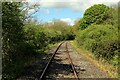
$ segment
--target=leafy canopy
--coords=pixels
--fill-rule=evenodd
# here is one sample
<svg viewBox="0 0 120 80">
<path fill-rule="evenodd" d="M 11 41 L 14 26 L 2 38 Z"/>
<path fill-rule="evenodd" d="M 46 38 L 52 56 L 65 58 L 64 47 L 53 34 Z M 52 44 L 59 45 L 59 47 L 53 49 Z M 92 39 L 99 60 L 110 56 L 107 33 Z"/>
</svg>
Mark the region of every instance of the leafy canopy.
<svg viewBox="0 0 120 80">
<path fill-rule="evenodd" d="M 100 24 L 107 20 L 109 17 L 110 19 L 110 13 L 109 15 L 110 11 L 110 8 L 105 5 L 101 4 L 97 4 L 97 5 L 92 6 L 85 11 L 83 18 L 79 21 L 80 23 L 80 29 L 82 29 L 82 30 L 89 26 L 90 25 L 94 23 L 95 24 Z"/>
</svg>

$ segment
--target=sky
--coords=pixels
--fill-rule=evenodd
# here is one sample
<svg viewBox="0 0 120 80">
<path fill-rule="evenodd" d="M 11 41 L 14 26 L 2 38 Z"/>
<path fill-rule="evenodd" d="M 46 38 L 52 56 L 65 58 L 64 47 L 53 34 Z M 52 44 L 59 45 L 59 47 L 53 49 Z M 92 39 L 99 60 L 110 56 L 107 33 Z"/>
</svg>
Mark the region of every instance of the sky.
<svg viewBox="0 0 120 80">
<path fill-rule="evenodd" d="M 34 18 L 38 20 L 38 21 L 47 22 L 51 22 L 55 19 L 56 19 L 67 22 L 68 24 L 73 25 L 74 25 L 74 21 L 83 17 L 83 15 L 86 9 L 95 4 L 104 4 L 108 6 L 109 6 L 113 3 L 118 4 L 119 0 L 26 0 L 31 4 L 32 4 L 36 3 L 40 5 L 40 8 L 38 12 L 34 14 Z M 30 10 L 30 13 L 34 12 L 34 10 Z"/>
</svg>

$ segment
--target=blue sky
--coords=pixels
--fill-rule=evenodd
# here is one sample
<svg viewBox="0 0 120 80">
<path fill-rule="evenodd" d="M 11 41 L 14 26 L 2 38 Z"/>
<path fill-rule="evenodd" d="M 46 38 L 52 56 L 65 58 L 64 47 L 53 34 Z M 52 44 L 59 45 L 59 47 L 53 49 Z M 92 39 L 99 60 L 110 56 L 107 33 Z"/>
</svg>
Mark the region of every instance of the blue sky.
<svg viewBox="0 0 120 80">
<path fill-rule="evenodd" d="M 38 2 L 36 3 L 40 5 L 40 9 L 35 15 L 34 13 L 34 18 L 38 20 L 39 21 L 43 20 L 41 21 L 44 22 L 50 22 L 55 19 L 59 19 L 60 20 L 68 23 L 69 24 L 73 25 L 75 20 L 82 18 L 83 15 L 85 10 L 91 6 L 95 4 L 104 4 L 108 6 L 109 6 L 113 3 L 116 3 L 117 4 L 119 0 L 65 0 L 67 1 L 63 0 L 27 0 L 31 3 L 29 4 L 33 3 L 31 4 Z M 31 13 L 35 11 L 34 10 L 30 10 Z"/>
<path fill-rule="evenodd" d="M 47 8 L 43 8 L 38 11 L 40 12 L 37 12 L 34 16 L 36 19 L 37 17 L 37 20 L 41 21 L 42 20 L 44 22 L 50 22 L 54 19 L 57 19 L 65 21 L 66 20 L 70 20 L 68 22 L 69 24 L 73 24 L 74 20 L 79 19 L 83 16 L 83 11 L 75 11 L 70 8 L 57 9 L 53 8 L 49 8 L 45 9 Z"/>
</svg>

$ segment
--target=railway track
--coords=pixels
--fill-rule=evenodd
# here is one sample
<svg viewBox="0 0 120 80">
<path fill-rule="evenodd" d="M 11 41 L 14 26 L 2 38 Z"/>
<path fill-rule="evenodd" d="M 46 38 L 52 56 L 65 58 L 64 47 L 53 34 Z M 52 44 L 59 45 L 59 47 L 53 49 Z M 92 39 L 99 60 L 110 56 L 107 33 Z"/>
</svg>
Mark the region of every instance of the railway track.
<svg viewBox="0 0 120 80">
<path fill-rule="evenodd" d="M 77 72 L 75 68 L 71 58 L 69 52 L 68 47 L 66 42 L 66 52 L 69 58 L 69 62 L 70 62 L 73 72 L 74 72 L 74 77 L 75 75 L 76 80 L 79 80 L 79 76 L 78 78 Z"/>
<path fill-rule="evenodd" d="M 52 62 L 53 59 L 54 61 L 54 58 L 61 46 L 65 43 L 66 43 L 66 52 L 69 62 L 70 66 L 71 64 L 71 69 L 74 75 L 75 79 L 75 80 L 79 80 L 79 78 L 77 74 L 76 70 L 73 63 L 69 53 L 67 42 L 62 42 L 57 48 L 48 62 L 43 70 L 41 76 L 40 74 L 39 80 L 44 80 L 47 72 L 48 72 L 48 68 L 49 68 Z M 54 64 L 54 66 L 55 66 L 55 65 Z"/>
</svg>

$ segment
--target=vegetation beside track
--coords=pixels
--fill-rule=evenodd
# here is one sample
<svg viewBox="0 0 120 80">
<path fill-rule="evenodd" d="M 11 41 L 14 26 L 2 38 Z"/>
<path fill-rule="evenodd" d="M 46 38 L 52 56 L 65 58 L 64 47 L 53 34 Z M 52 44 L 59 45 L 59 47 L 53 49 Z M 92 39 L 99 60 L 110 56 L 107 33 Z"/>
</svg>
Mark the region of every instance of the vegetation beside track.
<svg viewBox="0 0 120 80">
<path fill-rule="evenodd" d="M 117 66 L 114 66 L 110 64 L 107 63 L 109 62 L 107 62 L 104 60 L 103 60 L 96 58 L 96 56 L 91 52 L 85 49 L 84 49 L 78 45 L 76 41 L 74 40 L 75 41 L 70 41 L 70 42 L 75 50 L 80 54 L 86 58 L 92 63 L 96 65 L 98 68 L 107 73 L 108 73 L 111 78 L 117 78 L 118 76 L 118 70 Z"/>
<path fill-rule="evenodd" d="M 101 4 L 96 4 L 98 5 L 94 5 L 87 9 L 86 10 L 84 13 L 83 18 L 79 20 L 75 26 L 77 27 L 76 36 L 76 38 L 75 39 L 79 47 L 80 48 L 84 49 L 92 53 L 96 58 L 97 59 L 104 62 L 105 63 L 107 63 L 106 66 L 110 66 L 108 65 L 114 66 L 111 69 L 106 67 L 104 68 L 110 69 L 109 72 L 111 75 L 112 76 L 117 76 L 118 78 L 117 71 L 119 58 L 118 57 L 119 50 L 118 43 L 119 45 L 118 36 L 118 8 L 116 6 L 112 7 L 109 7 L 105 5 Z"/>
</svg>

